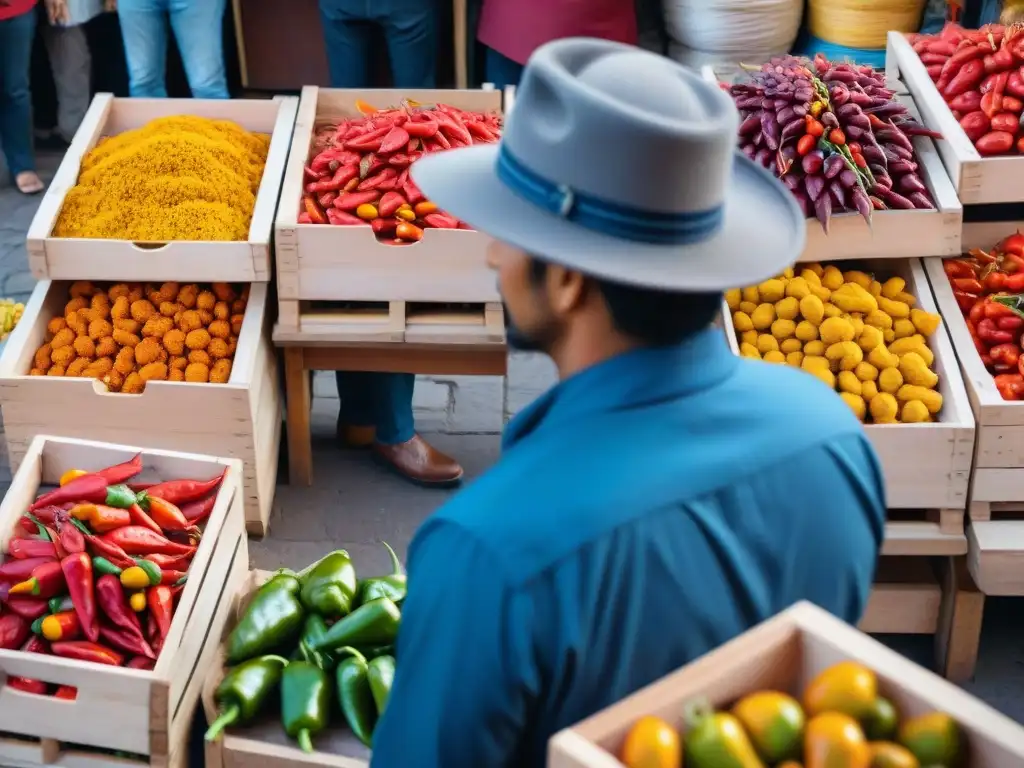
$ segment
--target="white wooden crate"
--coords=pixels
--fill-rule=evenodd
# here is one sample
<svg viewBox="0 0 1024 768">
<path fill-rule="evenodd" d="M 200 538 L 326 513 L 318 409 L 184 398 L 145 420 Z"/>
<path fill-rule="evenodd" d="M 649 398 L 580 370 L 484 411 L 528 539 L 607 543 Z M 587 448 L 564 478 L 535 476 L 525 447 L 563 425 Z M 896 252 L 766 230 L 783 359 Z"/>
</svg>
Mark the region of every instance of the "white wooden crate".
<svg viewBox="0 0 1024 768">
<path fill-rule="evenodd" d="M 46 655 L 0 649 L 0 677 L 20 676 L 78 688 L 77 699 L 70 701 L 23 692 L 5 685 L 0 690 L 0 765 L 30 768 L 47 765 L 68 768 L 122 768 L 148 766 L 155 768 L 185 768 L 188 764 L 188 740 L 203 681 L 218 649 L 217 642 L 229 617 L 230 599 L 244 580 L 249 565 L 242 507 L 241 466 L 237 460 L 44 436 L 33 440 L 0 507 L 0 540 L 5 548 L 17 521 L 36 496 L 40 484 L 56 485 L 61 475 L 71 468 L 95 470 L 127 460 L 141 451 L 145 470 L 141 477 L 158 481 L 185 478 L 208 479 L 227 471 L 191 567 L 166 640 L 153 671 L 104 666 Z M 82 745 L 149 756 L 145 762 L 86 752 L 67 745 Z"/>
<path fill-rule="evenodd" d="M 1024 402 L 1003 400 L 978 354 L 944 271 L 941 258 L 924 260 L 935 297 L 950 333 L 977 426 L 977 436 L 968 508 L 970 521 L 969 539 L 970 551 L 968 562 L 973 578 L 986 595 L 1024 595 L 1024 519 L 1013 519 L 1024 507 Z"/>
<path fill-rule="evenodd" d="M 995 157 L 981 157 L 955 118 L 928 74 L 925 66 L 902 33 L 889 31 L 887 41 L 887 68 L 901 78 L 914 98 L 927 126 L 943 134 L 943 139 L 936 141 L 938 151 L 960 200 L 964 205 L 1024 202 L 1024 156 L 1014 155 Z"/>
<path fill-rule="evenodd" d="M 950 340 L 943 324 L 927 342 L 935 356 L 934 370 L 940 377 L 939 389 L 944 401 L 938 422 L 918 424 L 866 424 L 864 428 L 882 463 L 886 483 L 887 507 L 891 510 L 922 510 L 930 513 L 928 519 L 887 522 L 884 551 L 885 555 L 963 555 L 968 550 L 963 525 L 975 432 L 975 424 Z M 938 312 L 920 259 L 867 262 L 867 268 L 876 270 L 881 275 L 903 277 L 907 283 L 906 290 L 916 297 L 920 308 L 930 312 Z M 739 349 L 730 311 L 723 303 L 722 322 L 731 347 L 738 355 Z"/>
<path fill-rule="evenodd" d="M 263 282 L 271 280 L 271 241 L 273 224 L 298 103 L 294 96 L 267 100 L 132 99 L 97 93 L 34 217 L 27 236 L 30 269 L 36 278 L 147 281 L 161 282 L 167 280 Z M 51 237 L 68 191 L 77 184 L 82 158 L 103 138 L 139 128 L 155 118 L 182 115 L 231 120 L 247 130 L 273 135 L 253 213 L 247 241 L 227 242 L 172 241 L 164 243 L 136 243 L 125 240 Z"/>
<path fill-rule="evenodd" d="M 923 254 L 942 255 L 958 255 L 961 251 L 963 209 L 937 152 L 934 141 L 927 137 L 912 137 L 919 175 L 927 187 L 936 206 L 936 210 L 904 210 L 874 211 L 870 228 L 857 212 L 838 213 L 831 218 L 830 233 L 826 235 L 819 221 L 813 217 L 807 220 L 807 238 L 805 248 L 797 262 L 833 261 L 854 259 L 913 258 Z M 913 99 L 899 92 L 896 98 L 906 105 L 910 114 L 920 120 L 921 116 Z M 718 78 L 709 66 L 702 70 L 705 79 L 715 82 Z"/>
<path fill-rule="evenodd" d="M 242 768 L 256 764 L 261 768 L 312 768 L 317 765 L 326 768 L 368 768 L 369 750 L 355 738 L 340 716 L 332 716 L 329 728 L 314 738 L 315 753 L 304 753 L 285 733 L 272 706 L 267 714 L 248 726 L 230 727 L 215 742 L 207 742 L 205 748 L 206 768 Z M 222 640 L 226 640 L 255 592 L 272 574 L 264 571 L 251 571 L 248 577 L 239 587 L 229 602 L 230 607 L 229 620 L 225 623 Z M 226 674 L 223 644 L 218 643 L 213 661 L 208 668 L 202 691 L 202 701 L 207 721 L 213 723 L 219 712 L 214 693 Z"/>
<path fill-rule="evenodd" d="M 296 333 L 300 328 L 300 301 L 417 302 L 461 302 L 482 304 L 500 301 L 493 272 L 486 266 L 485 255 L 491 238 L 476 231 L 427 229 L 421 242 L 403 246 L 391 246 L 379 243 L 369 226 L 340 226 L 297 223 L 304 187 L 304 170 L 316 126 L 359 115 L 354 105 L 358 99 L 383 109 L 407 98 L 424 103 L 443 102 L 466 110 L 501 111 L 503 93 L 493 90 L 382 90 L 330 89 L 307 86 L 303 90 L 277 216 L 275 239 L 280 310 L 279 327 Z"/>
<path fill-rule="evenodd" d="M 1009 221 L 986 222 L 965 222 L 963 226 L 962 245 L 962 252 L 966 253 L 973 249 L 978 248 L 987 252 L 1002 240 L 1018 231 L 1024 231 L 1024 220 L 1007 220 Z"/>
<path fill-rule="evenodd" d="M 623 768 L 616 757 L 631 726 L 644 714 L 661 717 L 674 727 L 681 729 L 685 702 L 706 697 L 714 707 L 726 707 L 744 695 L 757 690 L 778 690 L 798 694 L 816 674 L 839 661 L 854 660 L 876 671 L 881 689 L 905 718 L 936 710 L 946 712 L 958 723 L 966 738 L 966 765 L 990 768 L 1017 768 L 1024 763 L 1024 729 L 987 705 L 811 604 L 804 601 L 614 705 L 555 735 L 549 743 L 548 760 L 549 768 Z"/>
<path fill-rule="evenodd" d="M 240 459 L 244 466 L 243 487 L 247 528 L 253 535 L 265 535 L 275 492 L 280 439 L 282 399 L 275 352 L 269 338 L 268 285 L 260 282 L 252 285 L 229 381 L 223 385 L 160 381 L 151 381 L 139 396 L 107 392 L 102 382 L 90 379 L 28 375 L 35 352 L 44 341 L 47 323 L 53 316 L 62 316 L 70 284 L 59 281 L 41 281 L 35 288 L 24 315 L 0 356 L 0 397 L 12 471 L 16 471 L 34 435 L 44 433 L 121 443 L 140 442 L 170 451 L 202 451 Z"/>
</svg>

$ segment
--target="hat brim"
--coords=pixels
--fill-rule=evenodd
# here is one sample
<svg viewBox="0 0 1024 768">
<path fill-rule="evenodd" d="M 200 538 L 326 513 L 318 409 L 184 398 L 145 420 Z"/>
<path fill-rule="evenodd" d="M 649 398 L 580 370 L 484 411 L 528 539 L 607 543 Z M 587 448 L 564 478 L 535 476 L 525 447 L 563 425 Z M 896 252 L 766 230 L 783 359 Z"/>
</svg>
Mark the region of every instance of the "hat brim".
<svg viewBox="0 0 1024 768">
<path fill-rule="evenodd" d="M 418 160 L 412 167 L 412 178 L 428 198 L 438 206 L 478 230 L 537 257 L 610 281 L 643 287 L 684 292 L 717 291 L 754 284 L 774 275 L 793 264 L 804 250 L 807 222 L 793 195 L 763 169 L 738 152 L 726 195 L 723 227 L 713 238 L 690 245 L 667 245 L 632 242 L 591 231 L 537 207 L 512 192 L 497 177 L 495 167 L 499 144 L 486 144 L 432 154 Z M 700 179 L 680 179 L 680 183 L 700 183 Z"/>
</svg>

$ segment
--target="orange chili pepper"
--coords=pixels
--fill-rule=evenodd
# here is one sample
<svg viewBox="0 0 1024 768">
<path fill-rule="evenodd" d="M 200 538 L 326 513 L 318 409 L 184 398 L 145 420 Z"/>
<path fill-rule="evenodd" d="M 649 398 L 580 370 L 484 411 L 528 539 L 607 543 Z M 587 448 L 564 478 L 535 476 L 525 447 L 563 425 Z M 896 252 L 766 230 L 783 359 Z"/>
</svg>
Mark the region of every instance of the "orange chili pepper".
<svg viewBox="0 0 1024 768">
<path fill-rule="evenodd" d="M 813 135 L 807 134 L 800 138 L 797 144 L 797 151 L 798 155 L 802 156 L 806 155 L 813 150 L 817 143 L 816 139 Z"/>
<path fill-rule="evenodd" d="M 839 128 L 833 128 L 829 134 L 829 141 L 838 146 L 843 146 L 846 142 L 846 138 L 844 132 Z"/>
<path fill-rule="evenodd" d="M 817 120 L 809 115 L 806 118 L 806 133 L 814 137 L 821 137 L 824 133 L 824 126 Z"/>
</svg>

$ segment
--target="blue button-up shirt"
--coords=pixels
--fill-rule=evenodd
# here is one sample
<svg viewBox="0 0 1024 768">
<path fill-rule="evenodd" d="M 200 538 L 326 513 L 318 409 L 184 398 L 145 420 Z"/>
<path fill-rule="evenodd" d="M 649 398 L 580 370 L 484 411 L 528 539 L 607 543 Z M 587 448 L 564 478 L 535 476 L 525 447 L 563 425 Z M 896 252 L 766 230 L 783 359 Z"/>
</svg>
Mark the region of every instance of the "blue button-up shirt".
<svg viewBox="0 0 1024 768">
<path fill-rule="evenodd" d="M 884 531 L 884 489 L 880 465 L 858 421 L 844 403 L 815 377 L 788 367 L 739 359 L 731 353 L 720 330 L 709 329 L 680 346 L 634 351 L 596 365 L 556 385 L 508 425 L 500 463 L 426 520 L 412 542 L 408 561 L 409 587 L 397 649 L 398 671 L 388 708 L 375 735 L 372 768 L 488 768 L 544 765 L 548 737 L 694 659 L 799 600 L 807 599 L 854 623 L 866 604 Z"/>
</svg>

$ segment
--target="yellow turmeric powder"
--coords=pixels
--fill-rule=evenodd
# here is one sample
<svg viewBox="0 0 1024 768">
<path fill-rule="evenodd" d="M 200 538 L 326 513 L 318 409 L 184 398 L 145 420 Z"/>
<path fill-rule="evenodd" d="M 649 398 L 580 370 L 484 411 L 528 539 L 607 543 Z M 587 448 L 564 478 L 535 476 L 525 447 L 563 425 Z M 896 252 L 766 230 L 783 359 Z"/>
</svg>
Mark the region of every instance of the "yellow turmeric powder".
<svg viewBox="0 0 1024 768">
<path fill-rule="evenodd" d="M 68 192 L 53 235 L 60 237 L 105 238 L 158 242 L 183 239 L 217 241 L 246 239 L 269 146 L 269 136 L 253 134 L 228 121 L 186 116 L 175 116 L 153 120 L 145 126 L 104 140 L 83 157 L 78 184 Z"/>
</svg>

